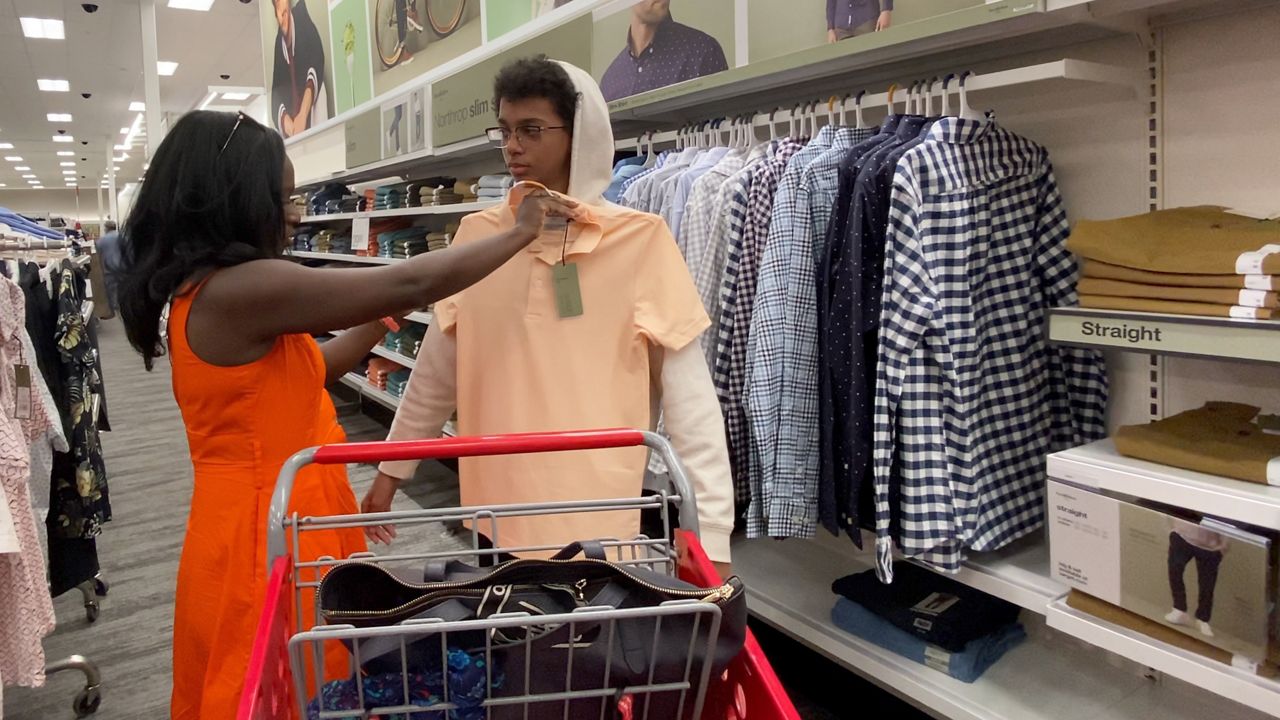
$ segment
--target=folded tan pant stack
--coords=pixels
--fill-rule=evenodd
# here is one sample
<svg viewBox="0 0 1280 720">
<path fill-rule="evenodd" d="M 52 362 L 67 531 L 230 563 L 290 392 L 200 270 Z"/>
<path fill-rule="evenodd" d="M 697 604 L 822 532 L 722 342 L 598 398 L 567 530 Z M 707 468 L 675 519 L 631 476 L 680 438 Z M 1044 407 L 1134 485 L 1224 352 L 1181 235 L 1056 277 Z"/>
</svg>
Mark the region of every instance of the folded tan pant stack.
<svg viewBox="0 0 1280 720">
<path fill-rule="evenodd" d="M 1221 317 L 1271 319 L 1280 306 L 1280 222 L 1258 220 L 1225 212 L 1222 208 L 1207 206 L 1175 209 L 1108 221 L 1085 221 L 1078 224 L 1068 242 L 1069 249 L 1083 259 L 1079 291 L 1081 307 Z"/>
</svg>

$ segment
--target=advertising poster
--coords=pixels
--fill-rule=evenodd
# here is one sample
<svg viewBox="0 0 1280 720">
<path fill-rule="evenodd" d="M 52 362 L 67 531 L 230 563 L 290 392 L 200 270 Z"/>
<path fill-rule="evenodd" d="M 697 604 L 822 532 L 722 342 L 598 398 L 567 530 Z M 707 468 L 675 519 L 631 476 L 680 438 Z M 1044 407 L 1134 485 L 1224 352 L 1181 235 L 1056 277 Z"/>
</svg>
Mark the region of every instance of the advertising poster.
<svg viewBox="0 0 1280 720">
<path fill-rule="evenodd" d="M 410 96 L 403 96 L 382 105 L 382 158 L 386 159 L 405 154 L 410 151 L 411 131 L 412 119 L 410 109 Z"/>
<path fill-rule="evenodd" d="M 593 73 L 600 83 L 605 99 L 611 101 L 647 92 L 726 70 L 734 56 L 735 0 L 639 0 L 628 7 L 607 13 L 597 11 L 592 36 Z"/>
<path fill-rule="evenodd" d="M 425 149 L 427 144 L 426 133 L 426 108 L 427 86 L 422 86 L 413 91 L 410 96 L 410 104 L 409 111 L 411 120 L 410 129 L 410 151 L 419 151 Z"/>
<path fill-rule="evenodd" d="M 329 75 L 330 42 L 328 0 L 264 0 L 259 3 L 264 43 L 264 67 L 270 90 L 269 119 L 286 138 L 298 134 L 334 116 L 334 96 Z"/>
<path fill-rule="evenodd" d="M 752 63 L 777 57 L 824 44 L 838 43 L 885 31 L 900 36 L 903 41 L 919 37 L 910 27 L 921 20 L 983 5 L 985 0 L 787 0 L 781 3 L 774 0 L 748 0 L 748 62 Z M 850 45 L 850 52 L 857 51 L 855 43 Z"/>
<path fill-rule="evenodd" d="M 579 0 L 484 0 L 486 42 L 497 38 L 560 7 L 570 4 Z"/>
<path fill-rule="evenodd" d="M 373 95 L 372 74 L 372 57 L 369 41 L 370 36 L 366 0 L 329 0 L 330 47 L 334 49 L 332 68 L 332 86 L 336 113 L 340 114 L 371 99 Z"/>
<path fill-rule="evenodd" d="M 374 95 L 389 93 L 442 64 L 481 45 L 481 0 L 367 0 L 371 25 L 370 32 Z"/>
</svg>

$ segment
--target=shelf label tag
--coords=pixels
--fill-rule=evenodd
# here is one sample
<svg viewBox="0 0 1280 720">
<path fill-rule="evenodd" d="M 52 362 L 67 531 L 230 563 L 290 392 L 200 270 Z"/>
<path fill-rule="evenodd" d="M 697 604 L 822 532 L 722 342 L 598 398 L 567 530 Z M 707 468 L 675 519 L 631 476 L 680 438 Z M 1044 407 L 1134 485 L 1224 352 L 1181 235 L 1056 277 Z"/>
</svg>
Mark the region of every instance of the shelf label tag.
<svg viewBox="0 0 1280 720">
<path fill-rule="evenodd" d="M 355 218 L 352 223 L 352 235 L 351 246 L 353 251 L 367 251 L 369 246 L 370 219 L 367 216 Z"/>
</svg>

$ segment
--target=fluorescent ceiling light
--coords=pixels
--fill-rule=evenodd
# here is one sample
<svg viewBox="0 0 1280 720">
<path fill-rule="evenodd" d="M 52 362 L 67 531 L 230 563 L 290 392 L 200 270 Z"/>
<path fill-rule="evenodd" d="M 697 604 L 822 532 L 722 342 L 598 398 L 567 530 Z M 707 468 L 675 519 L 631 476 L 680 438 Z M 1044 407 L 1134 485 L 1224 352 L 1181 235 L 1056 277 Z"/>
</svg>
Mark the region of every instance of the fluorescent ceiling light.
<svg viewBox="0 0 1280 720">
<path fill-rule="evenodd" d="M 64 79 L 37 79 L 38 90 L 50 92 L 69 92 L 69 82 Z"/>
<path fill-rule="evenodd" d="M 4 159 L 11 162 L 22 162 L 24 157 L 19 156 L 5 156 Z"/>
<path fill-rule="evenodd" d="M 224 100 L 235 101 L 241 101 L 249 99 L 252 95 L 250 93 L 238 92 L 229 92 L 221 94 Z"/>
<path fill-rule="evenodd" d="M 63 161 L 58 164 L 62 167 L 75 167 L 75 163 L 70 161 Z"/>
<path fill-rule="evenodd" d="M 30 171 L 31 168 L 28 166 L 15 166 L 14 170 L 17 171 Z"/>
<path fill-rule="evenodd" d="M 31 189 L 45 189 L 44 186 L 37 184 L 38 185 L 33 185 Z"/>
<path fill-rule="evenodd" d="M 33 179 L 37 177 L 36 175 L 32 174 L 25 174 L 21 176 L 25 179 Z"/>
<path fill-rule="evenodd" d="M 131 144 L 117 144 L 113 146 L 114 150 L 118 151 L 122 151 L 127 150 L 131 148 Z"/>
<path fill-rule="evenodd" d="M 72 157 L 75 153 L 71 151 L 57 151 L 57 156 L 66 157 Z"/>
<path fill-rule="evenodd" d="M 0 187 L 7 187 L 7 184 L 3 183 L 0 183 Z"/>
<path fill-rule="evenodd" d="M 145 103 L 138 101 L 132 101 L 127 109 L 131 112 L 141 112 L 145 110 Z"/>
<path fill-rule="evenodd" d="M 27 38 L 44 39 L 65 39 L 64 24 L 62 20 L 46 18 L 21 17 L 20 21 L 23 33 Z"/>
<path fill-rule="evenodd" d="M 73 175 L 73 176 L 77 173 L 73 170 L 64 170 L 63 169 L 62 174 L 67 175 Z"/>
<path fill-rule="evenodd" d="M 52 137 L 53 142 L 69 143 L 74 141 L 74 137 L 69 135 L 58 135 Z"/>
<path fill-rule="evenodd" d="M 129 127 L 122 127 L 119 132 L 123 135 L 127 135 L 129 131 Z"/>
<path fill-rule="evenodd" d="M 157 73 L 161 76 L 170 76 L 174 75 L 179 65 L 179 63 L 171 61 L 157 61 Z"/>
<path fill-rule="evenodd" d="M 50 122 L 67 123 L 72 122 L 73 118 L 70 113 L 47 113 L 47 120 Z"/>
<path fill-rule="evenodd" d="M 201 11 L 206 12 L 210 10 L 214 0 L 168 0 L 168 8 Z"/>
<path fill-rule="evenodd" d="M 13 149 L 14 147 L 12 143 L 4 142 L 0 142 L 0 149 Z"/>
</svg>

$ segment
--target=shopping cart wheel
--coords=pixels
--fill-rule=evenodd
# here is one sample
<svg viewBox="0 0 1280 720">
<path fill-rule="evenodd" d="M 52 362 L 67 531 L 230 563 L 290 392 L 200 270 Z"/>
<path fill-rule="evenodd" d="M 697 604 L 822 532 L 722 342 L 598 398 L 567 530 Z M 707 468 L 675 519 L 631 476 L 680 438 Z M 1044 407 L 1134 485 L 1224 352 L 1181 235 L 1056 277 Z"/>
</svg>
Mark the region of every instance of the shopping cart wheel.
<svg viewBox="0 0 1280 720">
<path fill-rule="evenodd" d="M 92 715 L 96 713 L 100 706 L 102 697 L 98 686 L 89 686 L 77 694 L 73 702 L 73 710 L 77 718 L 84 718 Z"/>
<path fill-rule="evenodd" d="M 108 583 L 99 576 L 95 576 L 94 581 L 94 592 L 99 597 L 104 597 L 108 595 L 110 587 Z"/>
<path fill-rule="evenodd" d="M 100 614 L 100 604 L 95 600 L 85 601 L 85 612 L 87 621 L 91 623 L 96 622 Z"/>
</svg>

